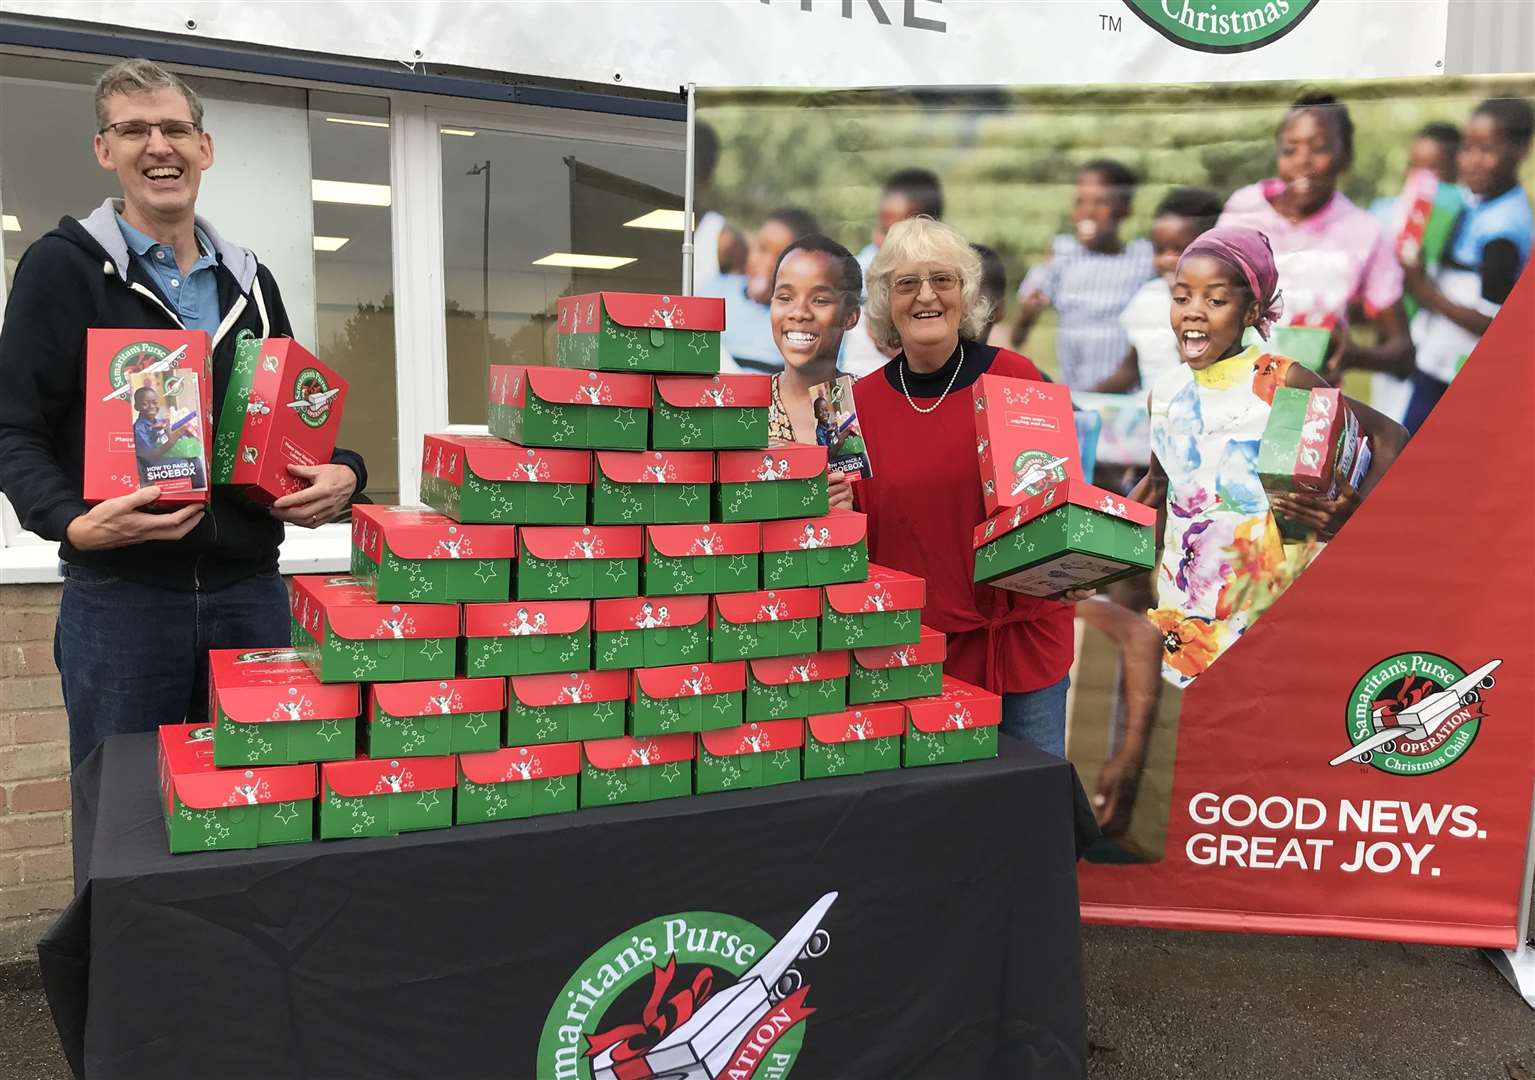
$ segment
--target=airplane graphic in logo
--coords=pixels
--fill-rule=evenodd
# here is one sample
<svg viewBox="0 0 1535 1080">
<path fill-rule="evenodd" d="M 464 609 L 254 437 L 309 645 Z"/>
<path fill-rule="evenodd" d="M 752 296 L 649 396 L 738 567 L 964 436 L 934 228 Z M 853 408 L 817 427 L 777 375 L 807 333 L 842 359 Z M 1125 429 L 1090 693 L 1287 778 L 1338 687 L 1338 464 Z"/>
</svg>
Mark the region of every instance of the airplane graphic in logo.
<svg viewBox="0 0 1535 1080">
<path fill-rule="evenodd" d="M 1377 750 L 1390 754 L 1395 751 L 1397 740 L 1420 741 L 1429 737 L 1459 711 L 1480 701 L 1482 690 L 1491 689 L 1496 683 L 1491 673 L 1503 662 L 1495 658 L 1441 690 L 1396 713 L 1389 713 L 1385 707 L 1375 708 L 1372 714 L 1373 734 L 1330 761 L 1329 765 L 1336 766 L 1355 760 L 1366 765 Z"/>
<path fill-rule="evenodd" d="M 322 415 L 331 401 L 341 392 L 339 388 L 333 388 L 325 391 L 316 392 L 287 403 L 288 407 L 312 417 Z"/>
<path fill-rule="evenodd" d="M 1069 461 L 1067 457 L 1062 456 L 1040 461 L 1031 461 L 1018 476 L 1010 493 L 1014 497 L 1030 487 L 1052 479 L 1052 472 Z"/>
</svg>

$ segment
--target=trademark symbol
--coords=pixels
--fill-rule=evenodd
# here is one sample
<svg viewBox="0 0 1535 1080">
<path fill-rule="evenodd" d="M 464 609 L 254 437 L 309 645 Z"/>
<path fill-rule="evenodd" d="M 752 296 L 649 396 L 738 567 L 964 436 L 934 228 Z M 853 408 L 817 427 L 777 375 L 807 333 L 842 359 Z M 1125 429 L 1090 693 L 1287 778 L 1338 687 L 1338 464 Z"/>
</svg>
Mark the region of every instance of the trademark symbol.
<svg viewBox="0 0 1535 1080">
<path fill-rule="evenodd" d="M 1102 31 L 1118 33 L 1122 31 L 1122 17 L 1105 14 L 1100 14 L 1100 28 Z"/>
</svg>

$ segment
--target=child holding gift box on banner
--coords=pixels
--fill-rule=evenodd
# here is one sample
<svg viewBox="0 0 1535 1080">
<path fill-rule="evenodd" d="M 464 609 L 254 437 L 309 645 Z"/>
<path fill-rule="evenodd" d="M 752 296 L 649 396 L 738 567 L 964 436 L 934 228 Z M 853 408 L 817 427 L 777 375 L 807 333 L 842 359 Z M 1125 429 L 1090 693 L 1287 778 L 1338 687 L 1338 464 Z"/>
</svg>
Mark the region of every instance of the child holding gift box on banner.
<svg viewBox="0 0 1535 1080">
<path fill-rule="evenodd" d="M 770 311 L 773 337 L 783 358 L 784 370 L 773 376 L 769 428 L 770 439 L 777 443 L 798 442 L 816 445 L 818 424 L 811 389 L 838 379 L 838 356 L 845 334 L 859 323 L 862 274 L 854 257 L 845 247 L 818 233 L 797 239 L 784 250 L 775 269 Z M 830 506 L 851 509 L 853 499 L 849 474 L 833 469 L 828 475 Z"/>
<path fill-rule="evenodd" d="M 1265 354 L 1257 345 L 1242 346 L 1243 333 L 1252 326 L 1263 340 L 1282 311 L 1275 260 L 1267 238 L 1256 230 L 1228 227 L 1209 230 L 1186 249 L 1174 274 L 1171 324 L 1184 365 L 1157 380 L 1148 397 L 1152 427 L 1152 467 L 1133 497 L 1160 509 L 1162 546 L 1156 580 L 1158 607 L 1149 614 L 1163 635 L 1163 675 L 1175 685 L 1185 686 L 1212 664 L 1279 596 L 1316 550 L 1310 545 L 1287 553 L 1273 514 L 1310 527 L 1323 540 L 1335 534 L 1397 456 L 1407 437 L 1401 426 L 1360 403 L 1348 402 L 1373 448 L 1371 465 L 1357 492 L 1345 485 L 1334 500 L 1302 493 L 1269 496 L 1258 476 L 1258 450 L 1277 389 L 1326 387 L 1325 380 L 1287 357 Z"/>
<path fill-rule="evenodd" d="M 1528 195 L 1518 179 L 1518 169 L 1529 151 L 1535 127 L 1535 112 L 1527 101 L 1489 98 L 1477 107 L 1466 127 L 1464 144 L 1458 157 L 1462 178 L 1471 196 L 1455 223 L 1437 272 L 1425 270 L 1422 252 L 1402 253 L 1406 289 L 1421 307 L 1412 324 L 1418 366 L 1412 377 L 1412 395 L 1404 423 L 1415 432 L 1448 386 L 1514 286 L 1530 254 L 1534 221 Z"/>
</svg>

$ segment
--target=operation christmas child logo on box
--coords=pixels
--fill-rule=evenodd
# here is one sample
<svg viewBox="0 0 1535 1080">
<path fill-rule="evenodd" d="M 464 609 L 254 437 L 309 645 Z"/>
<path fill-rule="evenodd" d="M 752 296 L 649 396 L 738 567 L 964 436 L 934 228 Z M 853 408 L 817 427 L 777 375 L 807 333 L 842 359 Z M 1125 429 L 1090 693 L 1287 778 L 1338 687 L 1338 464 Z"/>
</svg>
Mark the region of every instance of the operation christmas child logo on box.
<svg viewBox="0 0 1535 1080">
<path fill-rule="evenodd" d="M 557 995 L 544 1026 L 533 1075 L 543 1080 L 636 1080 L 647 1077 L 680 1080 L 744 1080 L 788 1077 L 802 1049 L 808 1019 L 816 1010 L 806 1002 L 812 987 L 798 965 L 826 954 L 832 939 L 820 925 L 839 894 L 825 893 L 779 940 L 740 916 L 695 910 L 658 917 L 624 931 L 586 958 Z"/>
</svg>

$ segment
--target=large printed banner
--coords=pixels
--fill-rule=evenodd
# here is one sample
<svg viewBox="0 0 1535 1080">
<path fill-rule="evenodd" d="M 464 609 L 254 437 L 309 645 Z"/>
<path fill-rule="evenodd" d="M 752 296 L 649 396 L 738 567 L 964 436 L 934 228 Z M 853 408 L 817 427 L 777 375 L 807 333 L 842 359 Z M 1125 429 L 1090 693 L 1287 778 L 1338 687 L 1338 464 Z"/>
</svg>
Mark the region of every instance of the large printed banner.
<svg viewBox="0 0 1535 1080">
<path fill-rule="evenodd" d="M 437 74 L 445 65 L 670 92 L 684 85 L 804 86 L 976 85 L 1019 81 L 1068 83 L 1321 78 L 1344 72 L 1357 77 L 1437 74 L 1443 70 L 1449 0 L 1106 0 L 1098 5 L 1075 0 L 645 0 L 479 0 L 450 3 L 337 0 L 322 4 L 251 4 L 234 0 L 191 0 L 171 5 L 154 0 L 0 0 L 0 12 L 186 36 L 222 46 L 230 42 L 389 61 Z"/>
<path fill-rule="evenodd" d="M 727 297 L 726 349 L 741 362 L 778 363 L 771 308 L 774 249 L 813 225 L 858 254 L 866 270 L 893 220 L 926 211 L 994 251 L 990 342 L 1026 353 L 1098 421 L 1096 483 L 1128 497 L 1153 457 L 1167 477 L 1157 571 L 1078 605 L 1078 640 L 1068 712 L 1068 747 L 1106 832 L 1079 872 L 1085 919 L 1133 924 L 1351 936 L 1494 947 L 1517 944 L 1535 788 L 1535 573 L 1535 516 L 1528 479 L 1535 466 L 1535 272 L 1531 269 L 1530 76 L 1498 79 L 1155 87 L 803 92 L 715 89 L 698 92 L 698 120 L 719 145 L 698 176 L 699 206 L 748 242 L 740 274 L 706 245 L 701 290 Z M 1269 404 L 1251 370 L 1234 382 L 1190 376 L 1171 326 L 1176 254 L 1216 219 L 1265 230 L 1276 252 L 1284 312 L 1264 351 L 1289 356 L 1344 392 L 1348 409 L 1377 433 L 1414 432 L 1396 460 L 1372 473 L 1363 500 L 1329 542 L 1278 529 L 1259 468 Z M 863 375 L 886 359 L 855 327 L 842 341 L 841 366 Z M 879 476 L 882 450 L 872 435 L 867 451 Z"/>
</svg>

